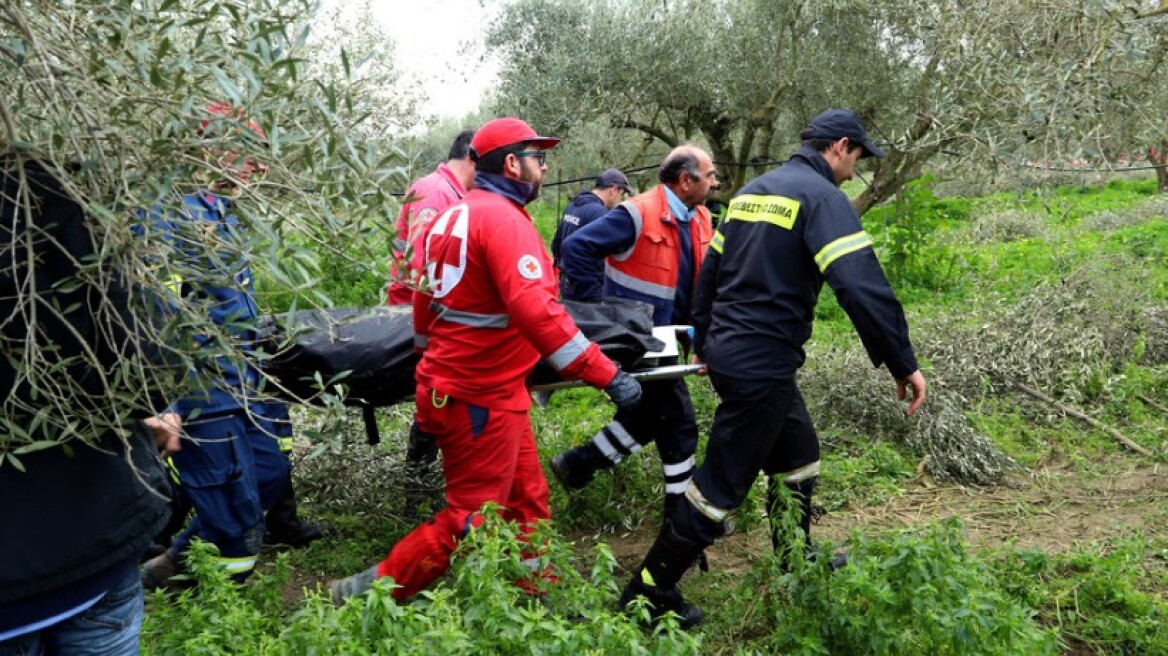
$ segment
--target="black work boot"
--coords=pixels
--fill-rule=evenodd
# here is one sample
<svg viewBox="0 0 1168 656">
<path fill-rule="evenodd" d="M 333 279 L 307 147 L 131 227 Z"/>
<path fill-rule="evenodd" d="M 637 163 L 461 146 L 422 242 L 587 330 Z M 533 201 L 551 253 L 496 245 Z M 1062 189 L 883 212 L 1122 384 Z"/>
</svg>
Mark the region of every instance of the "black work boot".
<svg viewBox="0 0 1168 656">
<path fill-rule="evenodd" d="M 690 628 L 703 620 L 703 614 L 699 608 L 685 600 L 676 586 L 682 576 L 704 551 L 704 545 L 689 540 L 677 534 L 671 521 L 666 521 L 641 565 L 623 591 L 620 600 L 621 608 L 625 607 L 639 595 L 649 600 L 651 617 L 655 620 L 670 612 L 677 613 L 682 628 Z"/>
<path fill-rule="evenodd" d="M 435 437 L 419 428 L 416 421 L 411 426 L 409 431 L 406 460 L 410 465 L 428 465 L 436 461 L 439 451 Z"/>
<path fill-rule="evenodd" d="M 777 553 L 782 553 L 787 548 L 785 537 L 782 532 L 782 524 L 781 519 L 785 509 L 780 501 L 779 487 L 780 483 L 773 478 L 767 478 L 767 501 L 770 535 L 773 549 Z M 800 527 L 803 531 L 807 546 L 810 546 L 810 527 L 812 514 L 811 499 L 817 479 L 812 478 L 801 482 L 793 484 L 785 484 L 792 494 L 798 500 L 800 509 L 798 519 Z"/>
<path fill-rule="evenodd" d="M 556 480 L 565 488 L 571 490 L 581 489 L 589 483 L 597 470 L 611 466 L 610 462 L 600 451 L 594 443 L 590 442 L 553 457 L 550 462 L 550 468 Z"/>
<path fill-rule="evenodd" d="M 779 507 L 778 481 L 771 477 L 768 481 L 768 515 L 772 545 L 775 552 L 781 556 L 785 571 L 791 571 L 792 556 L 789 546 L 783 536 L 781 523 L 779 519 L 783 511 Z M 798 483 L 785 484 L 799 502 L 799 525 L 804 534 L 803 556 L 808 557 L 814 555 L 813 545 L 810 536 L 810 530 L 813 513 L 812 498 L 818 477 L 813 477 Z M 847 565 L 847 554 L 842 552 L 832 555 L 830 562 L 832 570 L 839 569 Z"/>
<path fill-rule="evenodd" d="M 147 591 L 162 589 L 174 592 L 178 592 L 195 586 L 197 582 L 187 571 L 180 558 L 172 551 L 168 549 L 162 553 L 145 561 L 141 568 L 141 576 L 143 589 Z"/>
<path fill-rule="evenodd" d="M 677 615 L 680 628 L 688 629 L 701 623 L 704 619 L 704 615 L 700 608 L 684 599 L 679 590 L 675 587 L 665 589 L 643 583 L 636 574 L 622 592 L 619 602 L 619 608 L 625 608 L 639 596 L 645 598 L 650 604 L 649 610 L 651 618 L 656 621 L 671 612 Z"/>
<path fill-rule="evenodd" d="M 296 495 L 290 479 L 281 495 L 267 512 L 265 518 L 264 544 L 273 545 L 285 545 L 292 548 L 301 548 L 322 537 L 327 533 L 327 526 L 305 521 L 299 517 Z"/>
</svg>

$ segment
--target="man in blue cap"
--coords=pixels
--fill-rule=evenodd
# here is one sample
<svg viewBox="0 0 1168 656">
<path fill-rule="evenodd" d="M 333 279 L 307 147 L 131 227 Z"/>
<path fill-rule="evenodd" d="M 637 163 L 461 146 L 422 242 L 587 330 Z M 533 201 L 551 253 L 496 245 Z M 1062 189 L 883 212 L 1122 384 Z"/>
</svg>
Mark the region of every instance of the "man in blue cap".
<svg viewBox="0 0 1168 656">
<path fill-rule="evenodd" d="M 768 476 L 768 498 L 773 510 L 782 484 L 800 501 L 800 524 L 805 536 L 809 533 L 812 495 L 820 467 L 819 442 L 794 377 L 806 358 L 802 345 L 810 338 L 814 308 L 824 282 L 828 282 L 859 335 L 874 366 L 885 364 L 896 381 L 901 400 L 912 390 L 907 415 L 915 413 L 925 399 L 925 380 L 918 368 L 904 314 L 880 266 L 856 212 L 839 185 L 853 177 L 858 159 L 885 154 L 872 142 L 860 120 L 849 110 L 833 109 L 816 116 L 800 135 L 803 144 L 783 166 L 752 181 L 733 199 L 712 240 L 699 275 L 694 303 L 695 353 L 703 360 L 720 399 L 703 463 L 686 487 L 683 500 L 665 520 L 657 539 L 622 594 L 622 606 L 641 595 L 649 601 L 654 618 L 674 611 L 684 628 L 702 621 L 702 611 L 684 599 L 676 586 L 683 574 L 722 533 L 724 521 L 745 499 L 760 470 Z M 785 559 L 800 557 L 783 549 L 789 541 L 772 521 L 772 545 Z"/>
<path fill-rule="evenodd" d="M 631 188 L 627 178 L 623 172 L 615 168 L 610 168 L 598 175 L 591 190 L 583 191 L 576 195 L 565 209 L 553 238 L 551 249 L 554 265 L 560 272 L 560 288 L 562 298 L 566 300 L 582 300 L 576 290 L 577 286 L 570 277 L 560 270 L 561 247 L 565 239 L 574 232 L 602 216 L 631 194 Z M 591 262 L 590 280 L 598 287 L 603 286 L 604 272 L 603 259 L 597 259 Z"/>
</svg>

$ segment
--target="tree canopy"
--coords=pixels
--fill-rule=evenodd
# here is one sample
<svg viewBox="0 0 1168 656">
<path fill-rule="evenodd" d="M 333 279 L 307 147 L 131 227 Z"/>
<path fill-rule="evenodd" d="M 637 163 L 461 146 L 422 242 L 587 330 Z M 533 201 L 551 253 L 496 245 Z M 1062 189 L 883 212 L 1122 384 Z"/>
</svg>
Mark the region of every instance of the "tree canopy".
<svg viewBox="0 0 1168 656">
<path fill-rule="evenodd" d="M 19 171 L 22 162 L 40 162 L 87 212 L 98 258 L 81 264 L 79 278 L 60 285 L 90 285 L 96 292 L 127 283 L 148 291 L 142 299 L 167 297 L 167 282 L 192 274 L 180 258 L 159 257 L 158 249 L 133 234 L 142 208 L 177 209 L 182 195 L 233 175 L 229 153 L 262 161 L 268 168 L 267 176 L 243 186 L 239 215 L 254 236 L 250 252 L 207 233 L 195 247 L 249 257 L 255 273 L 288 290 L 310 290 L 317 275 L 317 257 L 331 251 L 347 257 L 350 243 L 384 243 L 370 238 L 395 210 L 389 192 L 402 187 L 392 153 L 369 142 L 364 124 L 375 109 L 385 109 L 352 72 L 357 63 L 341 48 L 333 65 L 321 61 L 322 49 L 312 47 L 309 28 L 317 5 L 310 0 L 188 0 L 116 0 L 66 3 L 9 2 L 0 7 L 0 66 L 5 92 L 0 99 L 0 145 L 6 169 Z M 5 355 L 18 362 L 21 377 L 37 401 L 32 407 L 12 407 L 16 400 L 7 398 L 0 414 L 0 455 L 16 463 L 18 454 L 126 427 L 128 417 L 161 410 L 148 404 L 161 387 L 170 399 L 184 386 L 207 382 L 152 373 L 147 353 L 138 353 L 135 372 L 105 370 L 94 360 L 95 375 L 108 376 L 106 411 L 79 424 L 72 417 L 86 390 L 59 379 L 47 356 L 54 347 L 31 334 L 21 343 L 5 343 Z M 145 343 L 165 346 L 185 371 L 199 358 L 241 357 L 229 333 L 211 323 L 204 303 L 182 298 L 165 326 L 153 320 L 151 302 L 144 300 L 128 330 Z M 22 269 L 5 274 L 35 276 L 37 263 L 19 255 L 41 236 L 28 232 L 18 241 L 0 245 Z M 30 312 L 68 312 L 28 292 L 19 301 Z M 113 308 L 101 307 L 96 322 L 126 322 Z M 237 109 L 222 117 L 206 111 L 213 100 Z M 208 335 L 214 348 L 192 349 L 190 335 Z"/>
<path fill-rule="evenodd" d="M 730 194 L 765 167 L 757 164 L 785 157 L 810 118 L 827 107 L 846 106 L 859 112 L 876 139 L 888 145 L 890 157 L 877 163 L 872 184 L 855 203 L 861 211 L 886 199 L 943 153 L 949 164 L 982 168 L 1105 154 L 1164 138 L 1152 91 L 1160 85 L 1164 34 L 1154 19 L 1137 20 L 1138 5 L 1110 1 L 1029 0 L 1007 3 L 969 3 L 911 0 L 809 2 L 805 0 L 603 0 L 587 4 L 563 0 L 515 0 L 491 26 L 487 42 L 503 63 L 498 106 L 565 134 L 596 118 L 625 134 L 670 146 L 687 139 L 707 144 L 724 174 L 724 194 Z"/>
</svg>

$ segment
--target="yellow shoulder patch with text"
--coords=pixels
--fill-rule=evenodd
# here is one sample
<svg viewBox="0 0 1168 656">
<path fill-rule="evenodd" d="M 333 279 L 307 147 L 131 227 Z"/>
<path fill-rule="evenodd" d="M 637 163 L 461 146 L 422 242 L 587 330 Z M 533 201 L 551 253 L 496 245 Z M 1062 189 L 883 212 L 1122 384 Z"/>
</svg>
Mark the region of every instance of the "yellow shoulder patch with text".
<svg viewBox="0 0 1168 656">
<path fill-rule="evenodd" d="M 745 194 L 735 197 L 731 202 L 726 214 L 725 221 L 766 222 L 790 230 L 793 226 L 798 215 L 801 203 L 797 200 L 781 196 Z"/>
</svg>

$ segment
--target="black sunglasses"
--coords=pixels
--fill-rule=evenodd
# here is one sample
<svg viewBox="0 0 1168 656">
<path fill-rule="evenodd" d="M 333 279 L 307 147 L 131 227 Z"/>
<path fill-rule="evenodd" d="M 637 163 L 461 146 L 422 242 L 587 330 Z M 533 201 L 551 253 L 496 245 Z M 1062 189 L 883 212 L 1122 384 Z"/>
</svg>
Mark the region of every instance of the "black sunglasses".
<svg viewBox="0 0 1168 656">
<path fill-rule="evenodd" d="M 538 163 L 542 165 L 546 163 L 547 155 L 547 150 L 522 150 L 515 153 L 516 157 L 531 157 L 537 160 Z"/>
</svg>

